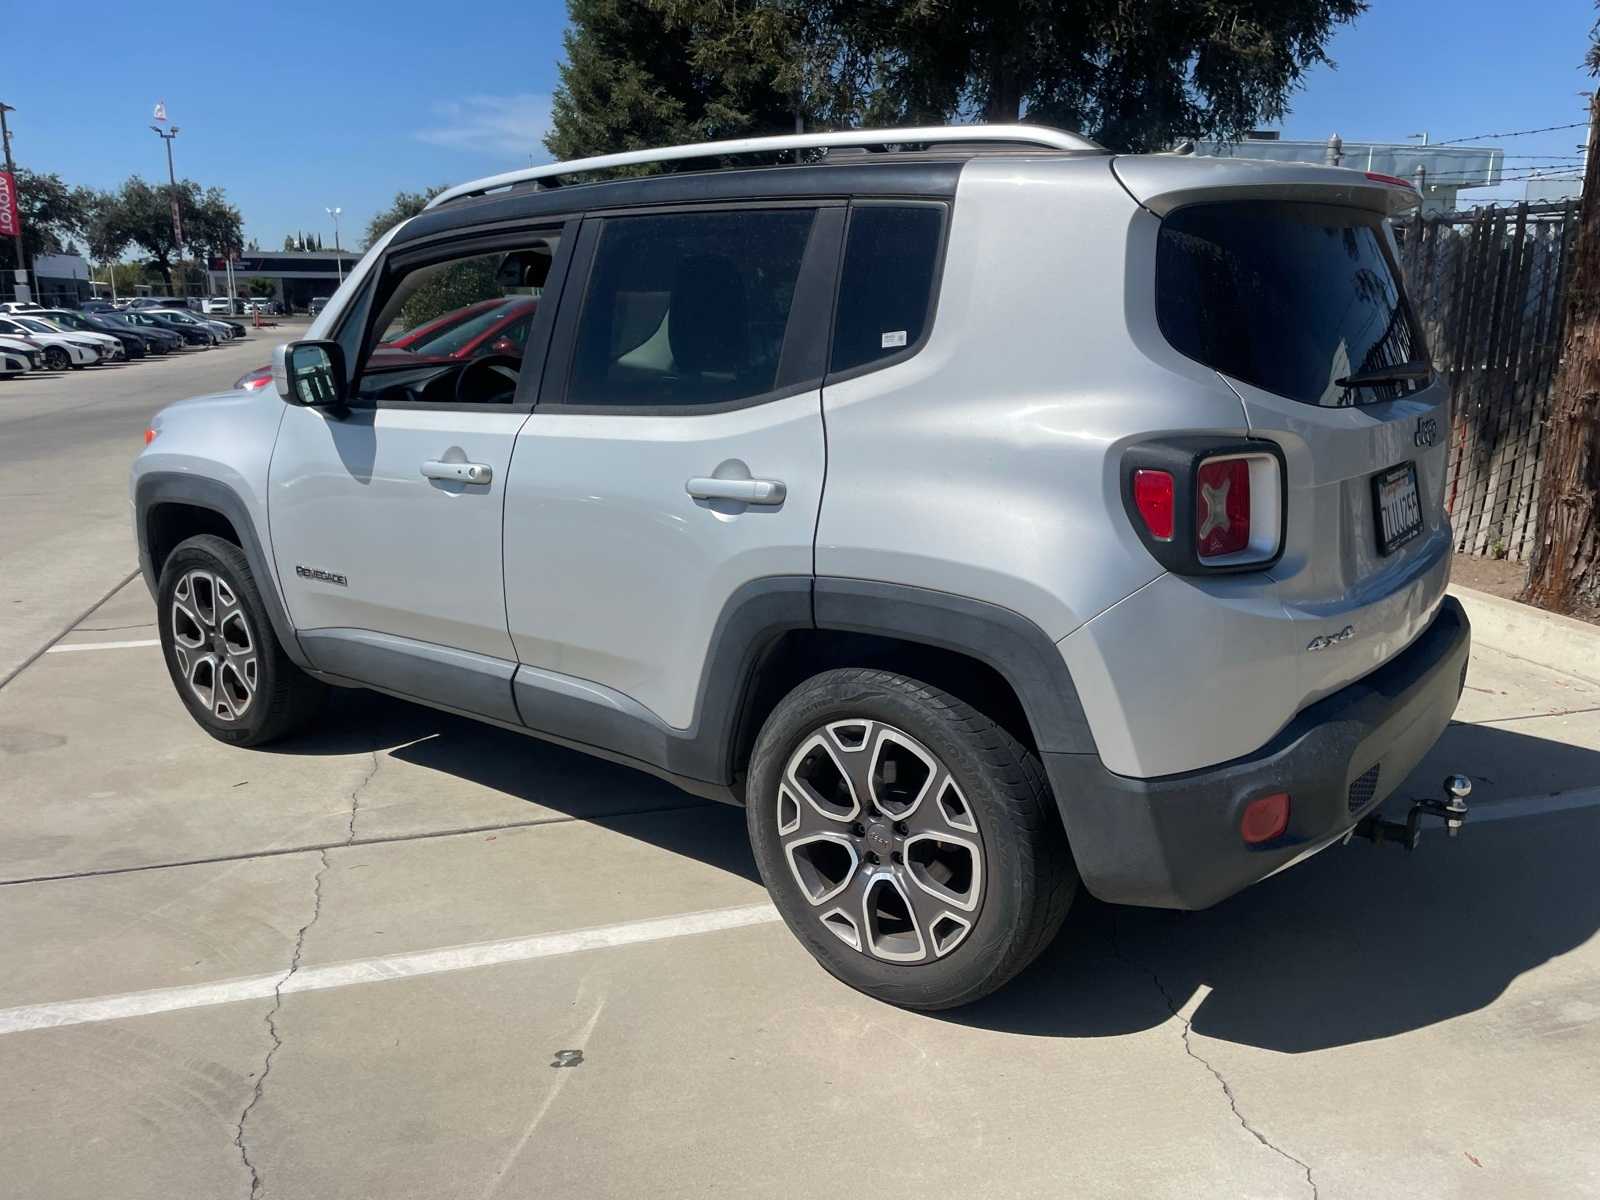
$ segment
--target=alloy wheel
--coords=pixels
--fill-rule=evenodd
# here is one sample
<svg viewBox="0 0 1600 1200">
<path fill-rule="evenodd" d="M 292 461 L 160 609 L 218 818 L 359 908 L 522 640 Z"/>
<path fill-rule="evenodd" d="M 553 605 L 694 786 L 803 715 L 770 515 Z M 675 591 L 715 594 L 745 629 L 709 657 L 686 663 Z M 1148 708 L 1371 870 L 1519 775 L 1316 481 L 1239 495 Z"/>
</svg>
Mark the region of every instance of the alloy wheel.
<svg viewBox="0 0 1600 1200">
<path fill-rule="evenodd" d="M 240 720 L 250 708 L 258 688 L 260 666 L 257 643 L 248 618 L 232 585 L 219 573 L 197 569 L 185 573 L 173 591 L 170 614 L 173 647 L 181 675 L 197 700 L 218 720 L 232 722 Z"/>
<path fill-rule="evenodd" d="M 784 857 L 794 879 L 824 928 L 853 950 L 886 963 L 913 964 L 939 960 L 961 944 L 977 919 L 985 882 L 983 842 L 969 804 L 946 766 L 921 742 L 893 726 L 863 717 L 833 721 L 803 739 L 787 761 L 777 793 L 777 825 Z"/>
<path fill-rule="evenodd" d="M 59 346 L 51 346 L 46 349 L 45 357 L 47 370 L 57 371 L 65 369 L 71 365 L 70 357 L 67 352 Z"/>
</svg>

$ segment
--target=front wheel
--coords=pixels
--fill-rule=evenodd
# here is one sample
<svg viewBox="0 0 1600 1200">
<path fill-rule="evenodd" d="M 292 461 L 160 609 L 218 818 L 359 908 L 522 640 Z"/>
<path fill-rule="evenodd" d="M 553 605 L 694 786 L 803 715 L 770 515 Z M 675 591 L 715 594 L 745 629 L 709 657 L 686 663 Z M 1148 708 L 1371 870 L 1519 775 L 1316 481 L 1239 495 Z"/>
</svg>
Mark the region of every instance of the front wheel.
<svg viewBox="0 0 1600 1200">
<path fill-rule="evenodd" d="M 45 351 L 45 368 L 52 371 L 60 371 L 68 368 L 72 363 L 69 355 L 61 346 L 48 346 Z"/>
<path fill-rule="evenodd" d="M 160 641 L 172 681 L 192 717 L 212 736 L 231 745 L 256 746 L 281 738 L 308 722 L 320 703 L 326 686 L 302 672 L 285 654 L 270 623 L 247 560 L 239 547 L 214 535 L 199 535 L 180 542 L 163 564 L 157 596 Z"/>
<path fill-rule="evenodd" d="M 905 676 L 881 670 L 847 669 L 824 672 L 800 685 L 777 706 L 758 735 L 747 780 L 747 821 L 758 868 L 781 916 L 819 963 L 846 984 L 893 1004 L 929 1011 L 973 1002 L 1001 986 L 1038 956 L 1056 934 L 1076 891 L 1078 878 L 1038 759 L 1008 733 L 955 696 Z"/>
</svg>

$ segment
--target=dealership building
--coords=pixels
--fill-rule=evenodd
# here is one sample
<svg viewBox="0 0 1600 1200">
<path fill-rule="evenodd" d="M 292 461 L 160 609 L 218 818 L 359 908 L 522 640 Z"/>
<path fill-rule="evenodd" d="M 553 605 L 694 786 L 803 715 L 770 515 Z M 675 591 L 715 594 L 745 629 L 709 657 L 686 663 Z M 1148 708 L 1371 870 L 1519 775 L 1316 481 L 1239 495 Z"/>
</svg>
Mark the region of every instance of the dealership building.
<svg viewBox="0 0 1600 1200">
<path fill-rule="evenodd" d="M 357 253 L 324 251 L 248 251 L 235 258 L 233 266 L 235 293 L 244 297 L 253 294 L 249 286 L 251 279 L 267 279 L 274 285 L 273 297 L 289 311 L 306 309 L 314 298 L 331 296 L 344 275 L 348 275 L 360 258 Z M 227 295 L 228 285 L 224 260 L 220 257 L 209 260 L 208 294 Z"/>
</svg>

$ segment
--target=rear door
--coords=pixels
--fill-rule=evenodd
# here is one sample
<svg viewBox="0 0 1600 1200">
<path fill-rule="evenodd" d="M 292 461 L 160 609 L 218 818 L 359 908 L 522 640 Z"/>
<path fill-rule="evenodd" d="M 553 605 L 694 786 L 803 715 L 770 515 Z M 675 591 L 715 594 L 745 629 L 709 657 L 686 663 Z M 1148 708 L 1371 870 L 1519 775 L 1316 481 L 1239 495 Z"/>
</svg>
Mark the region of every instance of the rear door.
<svg viewBox="0 0 1600 1200">
<path fill-rule="evenodd" d="M 1304 623 L 1308 652 L 1297 657 L 1307 700 L 1318 698 L 1369 672 L 1401 650 L 1431 621 L 1447 581 L 1451 535 L 1444 499 L 1449 414 L 1447 389 L 1432 372 L 1421 331 L 1406 296 L 1387 223 L 1365 189 L 1321 195 L 1314 192 L 1289 199 L 1246 194 L 1193 200 L 1164 214 L 1157 250 L 1157 311 L 1164 336 L 1178 351 L 1217 369 L 1240 396 L 1252 436 L 1269 437 L 1284 449 L 1288 479 L 1284 557 L 1270 570 L 1290 615 Z"/>
<path fill-rule="evenodd" d="M 825 464 L 820 394 L 843 205 L 809 203 L 649 212 L 585 220 L 572 270 L 571 302 L 564 301 L 539 402 L 519 435 L 508 492 L 505 540 L 506 601 L 512 638 L 520 661 L 518 698 L 529 725 L 549 729 L 554 695 L 575 690 L 589 698 L 681 730 L 694 724 L 703 674 L 719 621 L 752 589 L 776 586 L 806 596 Z"/>
</svg>

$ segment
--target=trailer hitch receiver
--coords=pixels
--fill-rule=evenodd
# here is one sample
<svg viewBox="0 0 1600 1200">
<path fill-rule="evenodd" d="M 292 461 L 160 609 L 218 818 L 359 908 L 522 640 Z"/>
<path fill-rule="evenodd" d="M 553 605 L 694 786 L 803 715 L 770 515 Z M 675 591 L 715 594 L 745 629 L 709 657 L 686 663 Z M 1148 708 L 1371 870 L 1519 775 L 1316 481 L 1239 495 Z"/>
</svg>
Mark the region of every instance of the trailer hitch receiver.
<svg viewBox="0 0 1600 1200">
<path fill-rule="evenodd" d="M 1404 822 L 1387 821 L 1376 813 L 1363 818 L 1353 829 L 1353 835 L 1365 838 L 1377 845 L 1392 843 L 1402 845 L 1409 851 L 1415 849 L 1421 837 L 1420 823 L 1423 817 L 1435 817 L 1443 821 L 1449 837 L 1456 838 L 1469 812 L 1466 800 L 1472 790 L 1471 780 L 1461 775 L 1451 775 L 1444 780 L 1442 786 L 1445 795 L 1443 799 L 1419 799 L 1413 803 Z"/>
</svg>

